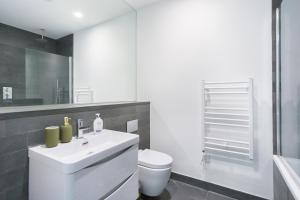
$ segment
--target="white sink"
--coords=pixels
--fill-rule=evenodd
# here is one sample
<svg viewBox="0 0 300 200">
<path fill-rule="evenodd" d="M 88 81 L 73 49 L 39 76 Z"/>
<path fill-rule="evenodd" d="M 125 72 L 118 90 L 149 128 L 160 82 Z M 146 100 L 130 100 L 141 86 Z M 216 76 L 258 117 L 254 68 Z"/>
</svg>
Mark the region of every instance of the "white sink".
<svg viewBox="0 0 300 200">
<path fill-rule="evenodd" d="M 60 144 L 56 147 L 52 148 L 46 148 L 45 145 L 29 148 L 29 199 L 32 200 L 89 200 L 97 200 L 101 199 L 108 200 L 119 200 L 121 196 L 123 200 L 128 200 L 137 199 L 138 195 L 138 177 L 137 173 L 138 155 L 138 147 L 139 137 L 138 135 L 108 130 L 104 130 L 96 135 L 92 133 L 84 135 L 84 139 L 73 139 L 70 143 L 64 144 Z"/>
<path fill-rule="evenodd" d="M 98 161 L 116 153 L 139 142 L 139 137 L 138 135 L 120 132 L 104 129 L 100 134 L 89 133 L 84 135 L 84 139 L 74 139 L 69 143 L 64 144 L 60 144 L 56 147 L 52 148 L 47 148 L 43 145 L 35 147 L 29 148 L 29 158 L 33 159 L 37 159 L 44 163 L 53 167 L 68 174 L 78 171 L 83 168 L 92 164 L 96 161 Z M 83 144 L 86 140 L 88 143 L 84 145 Z"/>
</svg>

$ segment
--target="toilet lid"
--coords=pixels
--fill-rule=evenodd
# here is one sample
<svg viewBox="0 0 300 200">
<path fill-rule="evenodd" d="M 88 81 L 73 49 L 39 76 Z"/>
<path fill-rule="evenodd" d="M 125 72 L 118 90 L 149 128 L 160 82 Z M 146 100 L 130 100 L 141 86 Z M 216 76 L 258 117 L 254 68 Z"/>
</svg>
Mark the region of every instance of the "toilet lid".
<svg viewBox="0 0 300 200">
<path fill-rule="evenodd" d="M 155 169 L 159 169 L 170 168 L 172 164 L 173 160 L 171 156 L 168 155 L 154 150 L 147 149 L 139 151 L 138 157 L 138 161 L 139 165 L 146 167 Z"/>
</svg>

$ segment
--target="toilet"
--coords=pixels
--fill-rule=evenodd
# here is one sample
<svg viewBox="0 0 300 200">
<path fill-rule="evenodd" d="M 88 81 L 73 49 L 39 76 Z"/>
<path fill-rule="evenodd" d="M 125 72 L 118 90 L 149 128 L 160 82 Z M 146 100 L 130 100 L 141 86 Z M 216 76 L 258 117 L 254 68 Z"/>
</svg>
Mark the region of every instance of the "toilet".
<svg viewBox="0 0 300 200">
<path fill-rule="evenodd" d="M 144 195 L 148 196 L 153 197 L 159 196 L 163 191 L 167 185 L 170 178 L 171 172 L 171 168 L 173 160 L 172 157 L 164 153 L 159 152 L 154 150 L 147 149 L 143 150 L 139 150 L 138 157 L 139 180 L 140 184 L 140 192 Z"/>
</svg>

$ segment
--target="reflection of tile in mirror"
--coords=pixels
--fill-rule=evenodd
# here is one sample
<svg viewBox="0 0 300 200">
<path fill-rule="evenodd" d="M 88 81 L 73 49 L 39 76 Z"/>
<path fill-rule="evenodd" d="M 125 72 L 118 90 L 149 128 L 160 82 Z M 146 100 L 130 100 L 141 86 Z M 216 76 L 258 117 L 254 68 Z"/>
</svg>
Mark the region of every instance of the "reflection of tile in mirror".
<svg viewBox="0 0 300 200">
<path fill-rule="evenodd" d="M 12 98 L 12 87 L 3 87 L 3 100 L 11 100 Z"/>
</svg>

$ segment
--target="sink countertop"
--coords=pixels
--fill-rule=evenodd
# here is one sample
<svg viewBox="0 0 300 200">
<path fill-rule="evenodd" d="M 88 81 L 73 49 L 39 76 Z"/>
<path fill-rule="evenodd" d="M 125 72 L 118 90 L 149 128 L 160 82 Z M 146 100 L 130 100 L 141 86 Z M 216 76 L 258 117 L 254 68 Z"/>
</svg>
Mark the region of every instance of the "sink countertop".
<svg viewBox="0 0 300 200">
<path fill-rule="evenodd" d="M 36 159 L 45 164 L 64 172 L 65 174 L 73 173 L 96 162 L 100 161 L 133 145 L 138 144 L 139 140 L 139 136 L 135 134 L 126 133 L 104 129 L 101 133 L 97 134 L 91 133 L 85 134 L 84 139 L 73 139 L 70 143 L 60 144 L 56 147 L 52 148 L 47 148 L 43 145 L 38 146 L 29 148 L 29 159 Z M 87 140 L 88 144 L 82 146 L 82 143 Z"/>
</svg>

